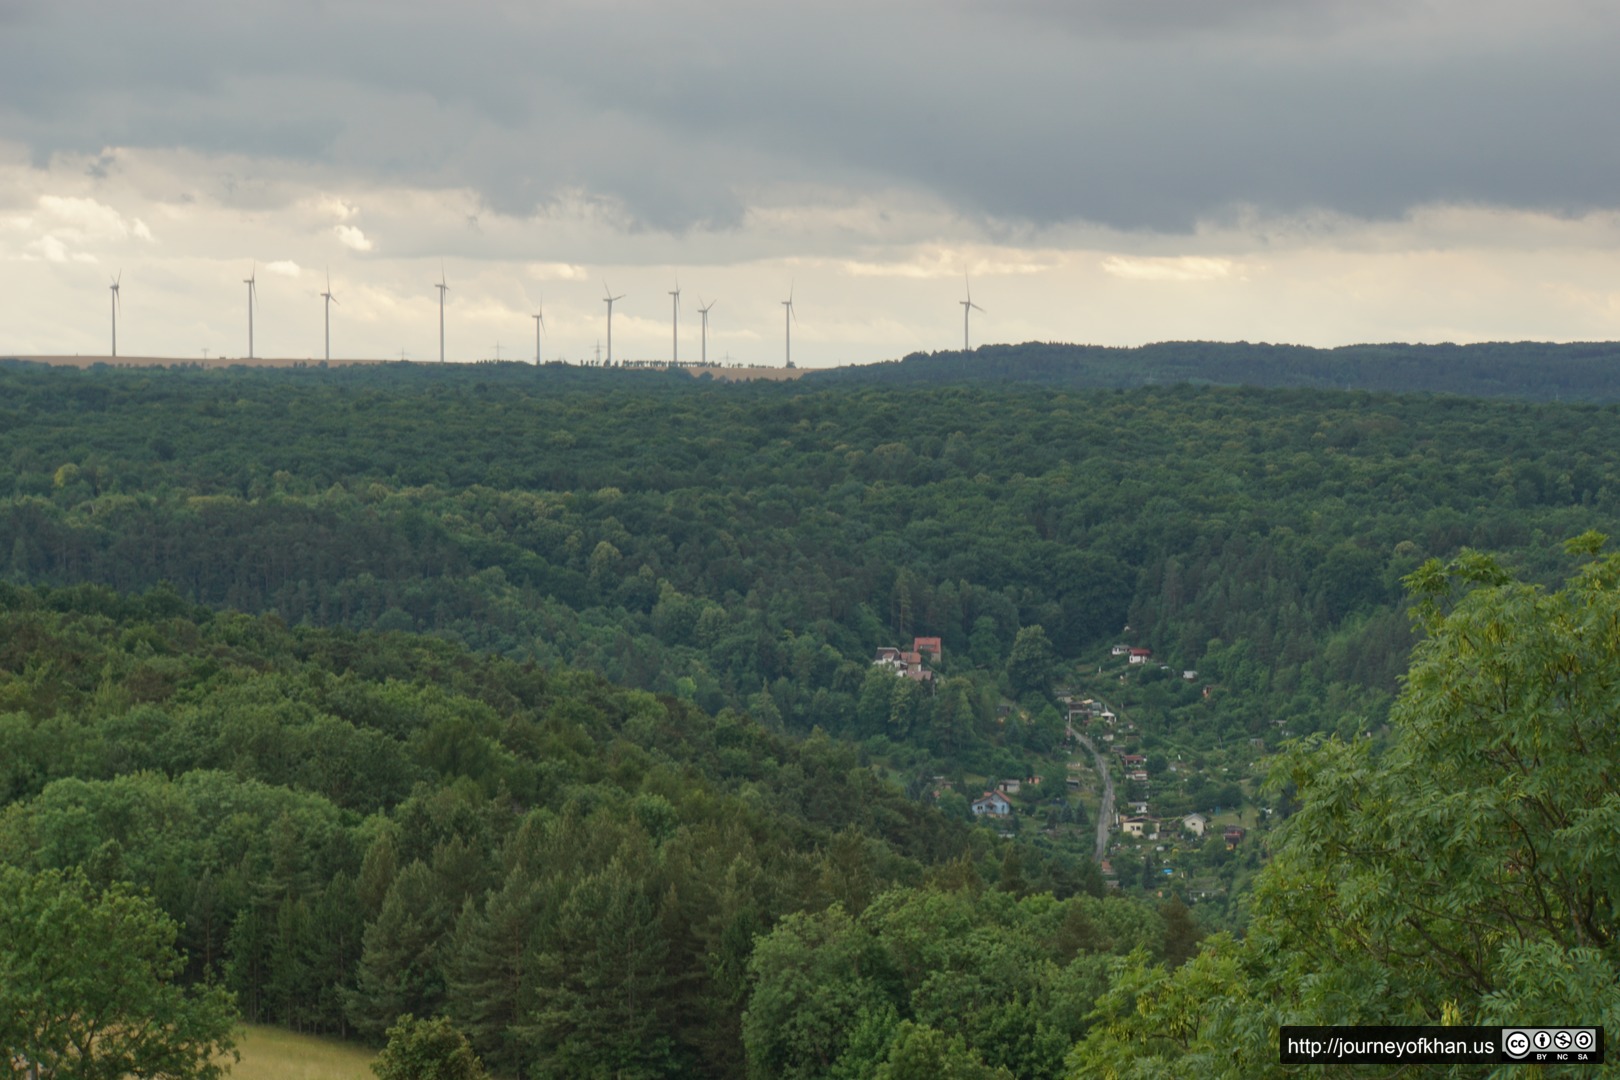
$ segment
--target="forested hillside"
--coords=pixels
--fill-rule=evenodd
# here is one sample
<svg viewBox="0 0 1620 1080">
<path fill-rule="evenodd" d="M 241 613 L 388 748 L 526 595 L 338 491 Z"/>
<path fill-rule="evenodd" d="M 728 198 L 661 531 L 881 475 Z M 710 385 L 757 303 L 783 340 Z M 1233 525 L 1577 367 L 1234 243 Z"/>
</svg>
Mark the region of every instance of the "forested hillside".
<svg viewBox="0 0 1620 1080">
<path fill-rule="evenodd" d="M 1557 344 L 1542 342 L 1416 345 L 1391 343 L 1320 348 L 1262 343 L 1193 341 L 1156 343 L 1139 347 L 1110 347 L 1034 342 L 1017 345 L 986 345 L 970 352 L 952 351 L 910 355 L 901 360 L 814 373 L 814 381 L 898 387 L 955 384 L 1038 384 L 1069 389 L 1124 388 L 1178 383 L 1428 393 L 1549 401 L 1602 402 L 1620 401 L 1620 345 L 1609 342 Z"/>
<path fill-rule="evenodd" d="M 913 741 L 944 757 L 982 750 L 994 694 L 949 677 L 1002 672 L 1020 628 L 1040 625 L 1061 658 L 1122 635 L 1226 688 L 1211 706 L 1220 724 L 1252 727 L 1286 715 L 1296 731 L 1381 719 L 1412 640 L 1400 604 L 1400 575 L 1466 545 L 1501 552 L 1540 578 L 1556 572 L 1548 543 L 1613 521 L 1620 502 L 1620 416 L 1613 409 L 1299 391 L 1179 388 L 1058 392 L 1041 388 L 834 389 L 706 386 L 678 376 L 508 367 L 255 372 L 0 371 L 0 451 L 12 462 L 11 491 L 0 505 L 0 547 L 10 581 L 58 585 L 88 580 L 131 591 L 168 583 L 191 602 L 279 615 L 286 623 L 425 630 L 503 655 L 596 670 L 616 681 L 689 699 L 712 711 L 730 703 L 804 731 Z M 943 693 L 884 709 L 857 707 L 873 649 L 917 634 L 944 639 Z"/>
<path fill-rule="evenodd" d="M 1160 954 L 1167 926 L 1153 908 L 1126 900 L 1099 901 L 1095 869 L 1018 841 L 1000 841 L 898 793 L 846 743 L 789 740 L 734 712 L 711 717 L 680 701 L 612 687 L 594 675 L 539 669 L 419 636 L 286 629 L 275 616 L 212 615 L 161 592 L 127 599 L 97 587 L 48 592 L 0 587 L 0 864 L 36 871 L 81 866 L 99 886 L 128 881 L 148 891 L 177 925 L 190 980 L 220 979 L 247 1019 L 378 1038 L 400 1013 L 450 1013 L 493 1066 L 530 1075 L 739 1075 L 743 1062 L 742 1018 L 755 939 L 788 913 L 854 918 L 888 892 L 891 922 L 929 896 L 1002 890 L 1006 902 L 962 915 L 1019 934 L 1020 948 L 1068 965 L 1088 942 L 1081 972 L 1062 982 L 1024 972 L 989 973 L 983 1008 L 1009 1009 L 1039 984 L 1040 1008 L 1067 1018 L 1044 1052 L 1044 1071 L 1055 1069 L 1102 984 L 1103 956 L 1140 944 Z M 1080 932 L 1091 922 L 1115 928 L 1105 941 Z M 1005 1015 L 1033 1026 L 1042 1013 Z"/>
<path fill-rule="evenodd" d="M 0 364 L 0 452 L 12 465 L 0 509 L 0 851 L 8 889 L 54 889 L 58 867 L 146 890 L 176 927 L 188 981 L 219 980 L 248 1018 L 377 1040 L 401 1013 L 448 1014 L 500 1076 L 1202 1075 L 1258 1071 L 1278 1021 L 1489 1019 L 1505 1007 L 1614 1009 L 1612 892 L 1611 751 L 1581 717 L 1602 713 L 1615 564 L 1595 560 L 1552 602 L 1531 586 L 1561 579 L 1620 515 L 1620 407 L 1320 391 L 1190 387 L 711 385 L 684 375 L 516 366 L 197 371 L 55 370 Z M 1188 809 L 1228 813 L 1257 832 L 1120 848 L 1105 882 L 1084 809 L 1128 756 L 1119 794 L 1175 824 Z M 934 636 L 942 652 L 912 679 L 873 664 L 874 650 Z M 1067 743 L 1068 726 L 1107 717 L 1117 766 Z M 1523 760 L 1570 726 L 1588 745 L 1544 774 Z M 967 800 L 1004 781 L 1017 798 L 1006 819 L 972 822 Z M 1523 966 L 1538 956 L 1573 973 L 1558 996 L 1531 992 Z M 1264 752 L 1311 732 L 1327 741 L 1295 748 L 1263 791 L 1252 771 Z M 1413 902 L 1394 904 L 1384 852 L 1410 850 L 1433 876 L 1402 863 Z M 1414 939 L 1444 940 L 1457 963 L 1407 971 Z M 1473 659 L 1480 634 L 1512 646 L 1512 671 Z M 1520 702 L 1498 690 L 1562 672 L 1572 681 Z M 1494 588 L 1450 612 L 1445 559 L 1457 582 Z M 1244 930 L 1197 952 L 1198 926 Z M 1421 637 L 1413 689 L 1391 709 Z M 1531 911 L 1537 889 L 1577 905 Z M 1511 922 L 1517 950 L 1493 952 Z"/>
</svg>

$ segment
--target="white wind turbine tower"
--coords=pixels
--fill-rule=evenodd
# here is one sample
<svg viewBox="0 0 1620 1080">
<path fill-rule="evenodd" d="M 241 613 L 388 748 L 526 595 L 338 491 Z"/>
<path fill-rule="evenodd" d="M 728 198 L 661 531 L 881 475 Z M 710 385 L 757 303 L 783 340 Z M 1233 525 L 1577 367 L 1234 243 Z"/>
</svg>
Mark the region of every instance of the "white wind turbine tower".
<svg viewBox="0 0 1620 1080">
<path fill-rule="evenodd" d="M 675 289 L 668 293 L 673 299 L 672 322 L 672 366 L 678 366 L 678 321 L 681 292 L 677 277 Z"/>
<path fill-rule="evenodd" d="M 535 363 L 537 367 L 541 365 L 541 331 L 544 325 L 543 318 L 543 304 L 540 304 L 537 313 L 531 316 L 536 321 L 536 338 Z"/>
<path fill-rule="evenodd" d="M 121 269 L 113 282 L 109 286 L 111 294 L 111 356 L 116 359 L 117 353 L 116 345 L 117 339 L 117 316 L 120 305 L 119 293 L 121 282 Z"/>
<path fill-rule="evenodd" d="M 706 343 L 708 324 L 708 314 L 717 301 L 711 302 L 705 306 L 702 303 L 702 299 L 700 295 L 700 306 L 698 310 L 702 319 L 702 364 L 707 367 L 706 354 Z"/>
<path fill-rule="evenodd" d="M 441 282 L 435 286 L 439 291 L 440 352 L 440 360 L 441 364 L 445 362 L 445 353 L 444 310 L 445 294 L 449 291 L 444 272 L 443 266 L 441 263 Z"/>
<path fill-rule="evenodd" d="M 964 307 L 964 352 L 969 351 L 968 323 L 970 311 L 974 310 L 985 311 L 982 307 L 972 302 L 971 297 L 971 289 L 965 274 L 964 279 L 967 299 L 958 302 Z"/>
<path fill-rule="evenodd" d="M 327 290 L 320 294 L 325 300 L 325 361 L 330 361 L 330 305 L 337 302 L 335 296 L 331 290 L 329 270 L 327 276 Z"/>
<path fill-rule="evenodd" d="M 252 268 L 249 279 L 244 279 L 243 283 L 247 285 L 248 289 L 248 347 L 247 358 L 250 360 L 254 358 L 253 329 L 253 319 L 256 296 L 256 260 Z"/>
<path fill-rule="evenodd" d="M 625 295 L 613 296 L 604 280 L 605 300 L 607 307 L 607 362 L 610 367 L 612 363 L 612 322 L 613 304 L 619 300 L 623 299 Z"/>
<path fill-rule="evenodd" d="M 791 360 L 791 324 L 796 318 L 793 303 L 793 288 L 790 282 L 790 294 L 789 298 L 781 302 L 785 310 L 785 325 L 786 367 L 791 370 L 794 366 Z"/>
</svg>

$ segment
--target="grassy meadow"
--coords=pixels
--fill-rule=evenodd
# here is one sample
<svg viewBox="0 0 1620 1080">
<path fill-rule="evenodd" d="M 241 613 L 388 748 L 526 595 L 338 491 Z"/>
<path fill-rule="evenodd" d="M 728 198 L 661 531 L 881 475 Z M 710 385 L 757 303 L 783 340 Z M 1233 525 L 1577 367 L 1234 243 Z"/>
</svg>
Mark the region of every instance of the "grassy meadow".
<svg viewBox="0 0 1620 1080">
<path fill-rule="evenodd" d="M 376 1056 L 371 1049 L 329 1038 L 296 1034 L 270 1026 L 246 1024 L 239 1027 L 237 1033 L 240 1061 L 230 1068 L 229 1075 L 237 1080 L 376 1080 L 369 1066 Z"/>
</svg>

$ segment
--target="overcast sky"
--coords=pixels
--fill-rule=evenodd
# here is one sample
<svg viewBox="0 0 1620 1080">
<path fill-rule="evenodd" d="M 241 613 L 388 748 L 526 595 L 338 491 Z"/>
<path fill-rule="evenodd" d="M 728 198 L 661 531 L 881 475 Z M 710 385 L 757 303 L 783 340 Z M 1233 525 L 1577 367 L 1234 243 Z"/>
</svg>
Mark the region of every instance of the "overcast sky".
<svg viewBox="0 0 1620 1080">
<path fill-rule="evenodd" d="M 440 267 L 450 286 L 446 315 L 450 359 L 534 356 L 534 313 L 544 305 L 547 358 L 587 358 L 606 340 L 605 284 L 613 289 L 615 357 L 662 360 L 671 353 L 671 289 L 682 286 L 680 357 L 699 354 L 698 301 L 712 302 L 709 357 L 781 363 L 785 297 L 794 296 L 793 359 L 809 367 L 960 347 L 965 275 L 975 301 L 972 343 L 1045 340 L 1122 344 L 1189 338 L 1337 344 L 1368 341 L 1620 339 L 1620 6 L 1601 0 L 933 0 L 830 0 L 784 5 L 736 2 L 472 2 L 0 0 L 0 354 L 107 353 L 110 279 L 121 273 L 120 353 L 190 357 L 247 351 L 246 277 L 258 267 L 257 354 L 319 358 L 326 273 L 331 272 L 333 355 L 437 358 Z"/>
</svg>

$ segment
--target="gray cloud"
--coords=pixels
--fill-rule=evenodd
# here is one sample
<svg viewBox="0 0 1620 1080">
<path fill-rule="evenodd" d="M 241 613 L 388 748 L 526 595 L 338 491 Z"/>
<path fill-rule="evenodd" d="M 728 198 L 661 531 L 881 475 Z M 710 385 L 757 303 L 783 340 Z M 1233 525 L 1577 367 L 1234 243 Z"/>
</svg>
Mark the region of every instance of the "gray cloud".
<svg viewBox="0 0 1620 1080">
<path fill-rule="evenodd" d="M 1118 228 L 1175 231 L 1243 212 L 1291 213 L 1320 209 L 1363 217 L 1397 217 L 1426 202 L 1456 201 L 1570 212 L 1620 205 L 1620 122 L 1610 106 L 1620 90 L 1620 12 L 1574 1 L 1537 6 L 1434 0 L 1428 4 L 1170 0 L 830 3 L 762 8 L 730 0 L 699 4 L 373 4 L 334 0 L 271 5 L 166 4 L 160 20 L 140 5 L 70 2 L 0 4 L 0 137 L 24 142 L 40 162 L 60 150 L 94 154 L 104 146 L 169 147 L 307 163 L 373 180 L 474 188 L 491 209 L 521 216 L 577 191 L 618 202 L 635 228 L 666 230 L 737 225 L 750 193 L 790 185 L 914 190 L 944 199 L 966 215 L 1004 224 L 1091 221 Z M 239 198 L 275 198 L 243 177 Z"/>
</svg>

